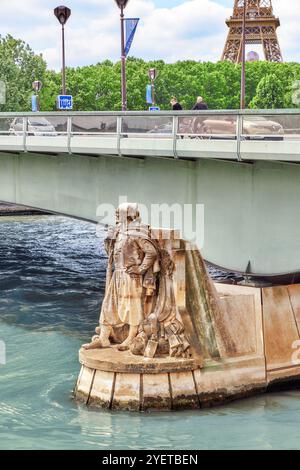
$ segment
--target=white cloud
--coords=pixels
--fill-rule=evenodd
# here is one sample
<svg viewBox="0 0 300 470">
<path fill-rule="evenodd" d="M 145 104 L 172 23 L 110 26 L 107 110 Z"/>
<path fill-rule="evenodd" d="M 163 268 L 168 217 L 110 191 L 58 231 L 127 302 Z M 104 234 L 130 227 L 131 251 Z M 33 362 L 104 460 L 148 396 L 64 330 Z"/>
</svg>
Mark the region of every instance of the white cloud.
<svg viewBox="0 0 300 470">
<path fill-rule="evenodd" d="M 158 8 L 151 0 L 131 0 L 126 11 L 127 16 L 137 16 L 142 19 L 130 54 L 147 59 L 161 58 L 171 62 L 180 59 L 210 60 L 215 61 L 220 59 L 227 33 L 225 18 L 231 14 L 231 8 L 226 8 L 216 0 L 182 0 L 182 4 L 171 8 Z M 72 66 L 94 63 L 108 58 L 116 61 L 119 56 L 119 32 L 118 9 L 112 0 L 69 0 L 66 4 L 72 8 L 72 15 L 66 28 L 67 63 Z M 0 26 L 2 34 L 10 33 L 16 37 L 20 37 L 30 44 L 37 53 L 42 52 L 50 67 L 59 69 L 61 57 L 60 40 L 60 27 L 53 14 L 54 2 L 49 0 L 0 0 L 1 9 Z M 280 16 L 282 25 L 279 31 L 280 40 L 285 60 L 300 60 L 298 29 L 298 21 L 300 17 L 300 0 L 289 0 L 288 10 L 286 0 L 273 0 L 275 12 Z"/>
<path fill-rule="evenodd" d="M 295 61 L 300 62 L 300 43 L 299 32 L 300 10 L 300 4 L 299 0 L 273 0 L 273 6 L 275 13 L 281 19 L 281 26 L 278 30 L 278 34 L 284 60 L 289 61 Z"/>
</svg>

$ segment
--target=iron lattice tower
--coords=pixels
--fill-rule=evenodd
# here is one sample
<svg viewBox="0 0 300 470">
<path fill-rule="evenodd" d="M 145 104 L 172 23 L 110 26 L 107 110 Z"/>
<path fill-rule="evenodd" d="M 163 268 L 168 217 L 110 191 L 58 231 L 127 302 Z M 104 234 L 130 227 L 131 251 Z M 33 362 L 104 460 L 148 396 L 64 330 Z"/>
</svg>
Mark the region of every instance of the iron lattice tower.
<svg viewBox="0 0 300 470">
<path fill-rule="evenodd" d="M 280 25 L 279 17 L 275 17 L 271 0 L 235 0 L 234 4 L 233 15 L 226 21 L 229 31 L 225 46 L 221 60 L 228 60 L 238 64 L 242 59 L 242 45 L 243 25 L 244 3 L 246 1 L 246 30 L 245 34 L 246 40 L 246 44 L 262 44 L 265 56 L 265 60 L 273 62 L 282 62 L 282 55 L 276 30 Z"/>
</svg>

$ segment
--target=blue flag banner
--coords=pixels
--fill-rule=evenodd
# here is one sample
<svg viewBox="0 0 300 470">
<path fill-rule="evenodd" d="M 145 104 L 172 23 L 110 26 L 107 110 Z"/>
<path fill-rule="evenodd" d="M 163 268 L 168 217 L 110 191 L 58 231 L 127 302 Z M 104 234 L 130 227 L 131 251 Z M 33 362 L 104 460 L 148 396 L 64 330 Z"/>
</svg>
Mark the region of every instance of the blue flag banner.
<svg viewBox="0 0 300 470">
<path fill-rule="evenodd" d="M 32 105 L 32 112 L 38 112 L 38 99 L 36 95 L 32 95 L 31 99 Z"/>
<path fill-rule="evenodd" d="M 126 20 L 125 18 L 126 32 L 126 37 L 125 56 L 127 56 L 128 55 L 133 41 L 138 24 L 140 19 L 138 18 L 127 18 Z"/>
<path fill-rule="evenodd" d="M 152 104 L 153 100 L 152 102 L 152 87 L 151 85 L 147 85 L 146 92 L 146 100 L 147 104 Z"/>
</svg>

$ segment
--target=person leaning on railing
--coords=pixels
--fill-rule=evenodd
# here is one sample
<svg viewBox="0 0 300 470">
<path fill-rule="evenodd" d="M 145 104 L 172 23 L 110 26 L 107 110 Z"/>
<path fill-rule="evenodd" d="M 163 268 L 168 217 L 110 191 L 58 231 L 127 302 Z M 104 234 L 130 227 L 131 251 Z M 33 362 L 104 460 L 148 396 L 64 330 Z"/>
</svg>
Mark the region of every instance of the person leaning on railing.
<svg viewBox="0 0 300 470">
<path fill-rule="evenodd" d="M 177 98 L 173 97 L 172 98 L 170 102 L 170 103 L 172 107 L 173 111 L 182 111 L 183 109 L 181 105 L 178 101 Z"/>
</svg>

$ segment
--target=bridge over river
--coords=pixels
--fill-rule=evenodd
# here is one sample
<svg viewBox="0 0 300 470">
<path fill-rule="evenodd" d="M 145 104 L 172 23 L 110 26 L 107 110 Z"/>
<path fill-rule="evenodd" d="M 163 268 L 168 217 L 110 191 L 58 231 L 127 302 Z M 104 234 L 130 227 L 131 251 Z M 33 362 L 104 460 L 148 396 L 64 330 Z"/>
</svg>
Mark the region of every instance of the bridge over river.
<svg viewBox="0 0 300 470">
<path fill-rule="evenodd" d="M 97 208 L 102 204 L 118 205 L 120 195 L 149 207 L 154 204 L 191 205 L 194 211 L 197 204 L 204 204 L 204 243 L 202 250 L 204 257 L 210 262 L 227 269 L 261 275 L 279 275 L 300 272 L 300 112 L 296 110 L 248 111 L 163 112 L 157 113 L 135 112 L 119 113 L 97 112 L 16 113 L 0 114 L 0 201 L 19 204 L 97 222 Z"/>
</svg>

